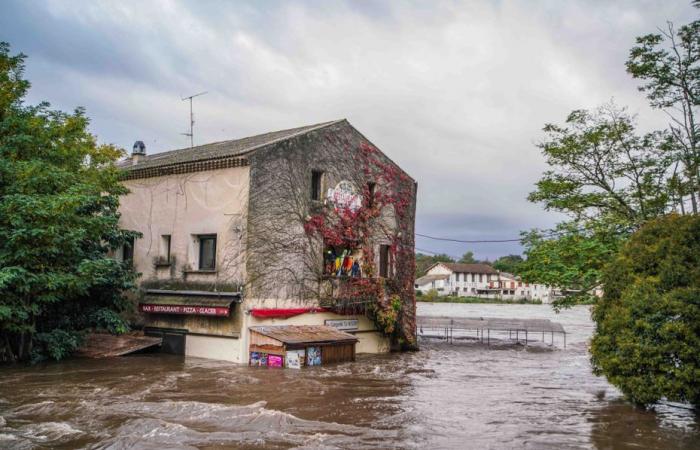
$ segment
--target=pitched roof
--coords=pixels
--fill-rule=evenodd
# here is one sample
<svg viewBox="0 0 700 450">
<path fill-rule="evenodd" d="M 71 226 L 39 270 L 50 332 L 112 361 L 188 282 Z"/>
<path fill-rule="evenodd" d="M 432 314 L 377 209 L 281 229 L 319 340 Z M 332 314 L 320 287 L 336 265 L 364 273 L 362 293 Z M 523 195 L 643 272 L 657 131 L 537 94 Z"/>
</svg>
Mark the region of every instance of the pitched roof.
<svg viewBox="0 0 700 450">
<path fill-rule="evenodd" d="M 163 152 L 145 156 L 136 164 L 131 165 L 131 158 L 127 158 L 117 165 L 127 170 L 152 168 L 191 162 L 216 159 L 235 156 L 241 156 L 263 147 L 290 139 L 331 125 L 345 121 L 345 119 L 332 121 L 284 130 L 276 131 L 238 139 L 211 143 L 197 146 Z"/>
<path fill-rule="evenodd" d="M 431 283 L 437 280 L 441 280 L 449 278 L 449 275 L 445 274 L 438 274 L 434 275 L 426 275 L 419 278 L 415 280 L 415 284 L 420 285 Z"/>
<path fill-rule="evenodd" d="M 499 272 L 491 266 L 486 264 L 474 264 L 452 263 L 442 262 L 435 265 L 440 264 L 446 267 L 453 272 L 466 273 L 489 274 L 496 274 Z"/>
<path fill-rule="evenodd" d="M 255 326 L 249 327 L 250 330 L 260 334 L 282 342 L 286 344 L 319 343 L 346 342 L 357 342 L 358 338 L 353 335 L 328 326 L 314 325 L 282 325 L 278 326 Z"/>
</svg>

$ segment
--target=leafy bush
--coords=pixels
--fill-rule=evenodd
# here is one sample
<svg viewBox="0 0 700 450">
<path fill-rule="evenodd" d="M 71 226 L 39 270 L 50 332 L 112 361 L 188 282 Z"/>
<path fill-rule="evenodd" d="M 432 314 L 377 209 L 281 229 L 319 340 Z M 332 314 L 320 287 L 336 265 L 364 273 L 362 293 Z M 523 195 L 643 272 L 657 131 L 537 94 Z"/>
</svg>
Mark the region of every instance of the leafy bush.
<svg viewBox="0 0 700 450">
<path fill-rule="evenodd" d="M 34 346 L 32 350 L 31 360 L 35 363 L 49 358 L 56 360 L 60 360 L 68 356 L 78 348 L 83 340 L 83 334 L 79 332 L 60 329 L 54 329 L 49 332 L 43 333 L 37 333 L 33 336 L 34 340 Z"/>
<path fill-rule="evenodd" d="M 634 234 L 604 271 L 605 295 L 594 308 L 593 317 L 597 326 L 591 347 L 592 361 L 595 373 L 604 375 L 636 404 L 650 405 L 662 398 L 700 405 L 700 306 L 700 217 L 671 215 L 650 222 Z"/>
<path fill-rule="evenodd" d="M 127 191 L 119 182 L 119 172 L 113 163 L 124 152 L 110 145 L 100 145 L 88 130 L 88 120 L 81 109 L 68 113 L 50 109 L 46 102 L 30 107 L 23 102 L 30 85 L 23 77 L 24 55 L 10 55 L 9 45 L 0 41 L 0 361 L 33 360 L 45 358 L 61 359 L 77 348 L 83 330 L 100 326 L 116 333 L 126 329 L 117 315 L 131 307 L 122 292 L 133 288 L 136 275 L 132 267 L 108 257 L 108 252 L 132 240 L 138 234 L 119 229 L 118 198 Z"/>
</svg>

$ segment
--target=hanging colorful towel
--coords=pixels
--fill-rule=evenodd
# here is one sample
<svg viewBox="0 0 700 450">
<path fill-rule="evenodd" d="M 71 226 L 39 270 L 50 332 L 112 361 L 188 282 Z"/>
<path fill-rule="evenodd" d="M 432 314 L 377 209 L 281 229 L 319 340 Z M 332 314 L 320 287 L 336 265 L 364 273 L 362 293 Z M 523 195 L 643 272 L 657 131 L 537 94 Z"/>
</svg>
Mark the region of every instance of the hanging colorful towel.
<svg viewBox="0 0 700 450">
<path fill-rule="evenodd" d="M 351 275 L 353 278 L 357 278 L 361 277 L 361 270 L 360 265 L 358 261 L 354 261 L 351 271 Z"/>
</svg>

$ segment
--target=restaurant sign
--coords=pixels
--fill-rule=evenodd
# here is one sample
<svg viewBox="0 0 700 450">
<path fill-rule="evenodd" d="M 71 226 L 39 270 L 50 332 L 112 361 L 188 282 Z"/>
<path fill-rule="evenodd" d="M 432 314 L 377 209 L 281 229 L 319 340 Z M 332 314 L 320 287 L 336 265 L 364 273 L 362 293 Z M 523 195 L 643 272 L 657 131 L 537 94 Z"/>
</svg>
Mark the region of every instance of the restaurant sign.
<svg viewBox="0 0 700 450">
<path fill-rule="evenodd" d="M 327 326 L 335 328 L 339 330 L 348 331 L 354 331 L 358 330 L 358 319 L 343 319 L 339 320 L 325 320 L 324 323 Z"/>
<path fill-rule="evenodd" d="M 229 316 L 229 307 L 215 306 L 196 306 L 174 305 L 148 304 L 139 304 L 139 311 L 147 313 L 156 313 L 173 314 L 190 315 L 213 316 Z"/>
</svg>

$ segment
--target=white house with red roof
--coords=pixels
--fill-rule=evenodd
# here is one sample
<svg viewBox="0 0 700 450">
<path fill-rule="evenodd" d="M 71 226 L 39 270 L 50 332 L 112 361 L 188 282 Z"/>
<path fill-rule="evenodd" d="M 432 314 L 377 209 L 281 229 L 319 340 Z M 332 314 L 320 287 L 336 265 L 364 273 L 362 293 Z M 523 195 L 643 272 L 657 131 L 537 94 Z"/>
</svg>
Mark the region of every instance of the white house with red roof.
<svg viewBox="0 0 700 450">
<path fill-rule="evenodd" d="M 439 295 L 449 295 L 461 297 L 471 297 L 500 298 L 512 300 L 538 300 L 544 303 L 550 303 L 552 289 L 546 285 L 525 283 L 517 276 L 504 272 L 500 272 L 488 264 L 471 264 L 439 262 L 429 268 L 424 276 L 415 280 L 415 290 L 423 294 L 434 289 Z"/>
</svg>

